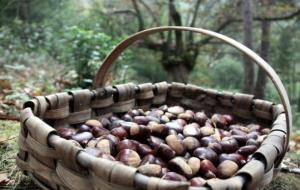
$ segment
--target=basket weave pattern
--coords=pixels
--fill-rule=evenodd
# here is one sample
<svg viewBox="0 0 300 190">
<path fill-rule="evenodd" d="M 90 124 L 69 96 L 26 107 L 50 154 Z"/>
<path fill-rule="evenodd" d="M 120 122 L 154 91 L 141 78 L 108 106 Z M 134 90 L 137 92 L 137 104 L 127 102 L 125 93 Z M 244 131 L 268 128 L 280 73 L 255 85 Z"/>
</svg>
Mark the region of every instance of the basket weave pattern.
<svg viewBox="0 0 300 190">
<path fill-rule="evenodd" d="M 146 110 L 163 104 L 172 105 L 180 105 L 186 108 L 196 111 L 204 110 L 207 114 L 220 113 L 231 114 L 241 120 L 251 121 L 255 120 L 270 126 L 272 130 L 249 162 L 237 172 L 235 176 L 225 180 L 219 179 L 211 179 L 207 181 L 208 186 L 215 189 L 252 189 L 268 184 L 272 180 L 274 172 L 279 165 L 286 150 L 284 146 L 287 140 L 287 131 L 286 116 L 282 105 L 276 105 L 265 100 L 255 99 L 253 95 L 227 92 L 221 92 L 211 89 L 205 89 L 191 84 L 161 82 L 155 84 L 147 83 L 138 85 L 126 84 L 105 87 L 94 90 L 81 90 L 36 97 L 25 104 L 21 114 L 21 121 L 22 127 L 19 137 L 19 152 L 16 160 L 19 167 L 27 174 L 31 176 L 38 185 L 44 189 L 70 189 L 74 190 L 89 189 L 109 190 L 124 189 L 147 189 L 151 190 L 159 189 L 163 190 L 172 189 L 208 189 L 208 187 L 191 188 L 187 182 L 178 182 L 163 180 L 159 178 L 145 176 L 137 173 L 137 169 L 104 159 L 93 157 L 85 153 L 81 147 L 76 146 L 73 142 L 57 136 L 55 128 L 68 126 L 82 123 L 91 118 L 95 118 L 108 113 L 122 113 L 134 108 L 141 108 Z"/>
</svg>

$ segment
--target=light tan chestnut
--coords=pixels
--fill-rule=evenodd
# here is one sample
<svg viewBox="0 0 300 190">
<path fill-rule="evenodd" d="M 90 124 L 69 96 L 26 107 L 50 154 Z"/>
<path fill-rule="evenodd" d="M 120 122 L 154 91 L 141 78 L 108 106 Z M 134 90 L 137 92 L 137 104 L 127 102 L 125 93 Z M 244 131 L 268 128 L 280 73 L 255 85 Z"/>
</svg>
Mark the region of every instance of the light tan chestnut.
<svg viewBox="0 0 300 190">
<path fill-rule="evenodd" d="M 134 167 L 138 167 L 139 166 L 141 161 L 140 157 L 137 152 L 134 151 L 129 149 L 124 149 L 120 151 L 116 157 L 117 160 L 120 161 L 126 165 Z"/>
<path fill-rule="evenodd" d="M 156 164 L 145 164 L 147 165 L 143 165 L 138 168 L 138 171 L 143 174 L 149 176 L 153 176 L 157 177 L 161 176 L 162 171 L 162 167 L 160 165 Z"/>
<path fill-rule="evenodd" d="M 168 168 L 172 170 L 173 171 L 177 172 L 182 175 L 183 175 L 188 178 L 191 178 L 193 175 L 192 169 L 191 168 L 187 163 L 184 158 L 180 157 L 176 157 L 171 160 L 170 160 L 168 164 Z"/>
<path fill-rule="evenodd" d="M 177 136 L 173 134 L 174 135 L 168 135 L 165 140 L 166 140 L 167 144 L 175 151 L 177 155 L 181 155 L 185 153 L 185 148 L 184 148 L 182 140 Z"/>
<path fill-rule="evenodd" d="M 103 127 L 102 123 L 100 121 L 92 119 L 92 120 L 85 121 L 87 122 L 85 124 L 88 126 L 93 127 L 91 128 L 98 127 Z"/>
<path fill-rule="evenodd" d="M 226 160 L 222 162 L 221 162 L 217 168 L 219 177 L 222 178 L 228 178 L 232 176 L 236 173 L 239 168 L 237 164 L 234 162 L 230 160 Z"/>
<path fill-rule="evenodd" d="M 209 126 L 203 126 L 205 127 L 201 127 L 200 130 L 201 136 L 205 137 L 203 136 L 209 136 L 214 134 L 215 132 L 214 128 Z"/>
<path fill-rule="evenodd" d="M 100 139 L 96 145 L 96 149 L 97 147 L 102 153 L 111 154 L 109 155 L 114 155 L 115 153 L 115 147 L 111 141 L 107 139 L 101 139 L 101 141 Z"/>
<path fill-rule="evenodd" d="M 185 150 L 192 151 L 196 149 L 196 148 L 200 146 L 200 142 L 194 137 L 186 137 L 183 141 L 183 146 L 187 149 Z"/>
<path fill-rule="evenodd" d="M 194 177 L 199 171 L 201 162 L 200 159 L 199 159 L 195 157 L 192 157 L 188 159 L 188 164 L 192 170 L 192 173 Z"/>
</svg>

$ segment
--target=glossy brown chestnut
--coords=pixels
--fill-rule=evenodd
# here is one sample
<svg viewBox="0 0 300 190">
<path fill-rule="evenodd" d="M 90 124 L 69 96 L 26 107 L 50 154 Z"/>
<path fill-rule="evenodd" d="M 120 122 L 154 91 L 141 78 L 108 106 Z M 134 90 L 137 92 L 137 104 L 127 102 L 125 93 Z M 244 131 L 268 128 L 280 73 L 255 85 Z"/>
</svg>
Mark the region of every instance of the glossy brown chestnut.
<svg viewBox="0 0 300 190">
<path fill-rule="evenodd" d="M 193 175 L 192 169 L 191 168 L 187 163 L 185 159 L 181 157 L 176 157 L 172 159 L 168 162 L 168 168 L 188 178 L 191 178 Z"/>
<path fill-rule="evenodd" d="M 192 151 L 196 149 L 196 148 L 200 146 L 200 142 L 194 137 L 186 137 L 183 141 L 183 145 L 187 151 Z"/>
<path fill-rule="evenodd" d="M 92 132 L 94 136 L 94 137 L 98 138 L 96 137 L 102 137 L 100 136 L 106 135 L 110 133 L 110 131 L 103 127 L 93 127 L 92 130 Z"/>
<path fill-rule="evenodd" d="M 245 135 L 232 135 L 231 137 L 235 139 L 238 143 L 239 146 L 244 146 L 246 143 L 248 139 L 249 138 Z"/>
<path fill-rule="evenodd" d="M 217 153 L 212 150 L 211 148 L 205 147 L 199 147 L 194 150 L 193 155 L 194 156 L 202 160 L 205 159 L 207 159 L 213 162 L 213 163 L 217 163 L 218 159 L 218 157 Z"/>
<path fill-rule="evenodd" d="M 78 129 L 77 133 L 86 132 L 91 132 L 91 128 L 88 126 L 84 124 L 83 124 L 79 126 Z"/>
<path fill-rule="evenodd" d="M 61 136 L 63 138 L 68 139 L 72 139 L 70 138 L 76 134 L 76 133 L 75 129 L 71 128 L 63 127 L 58 128 L 56 129 L 59 136 Z"/>
<path fill-rule="evenodd" d="M 174 150 L 171 149 L 168 145 L 164 144 L 160 144 L 159 148 L 157 150 L 157 155 L 161 157 L 159 158 L 163 158 L 162 159 L 167 161 L 175 157 L 176 154 Z"/>
<path fill-rule="evenodd" d="M 133 121 L 139 125 L 147 125 L 150 121 L 150 119 L 145 116 L 135 116 L 133 119 Z"/>
<path fill-rule="evenodd" d="M 205 159 L 206 160 L 202 160 L 200 166 L 200 171 L 199 169 L 200 174 L 202 174 L 205 178 L 209 179 L 211 178 L 215 178 L 217 173 L 217 170 L 213 163 L 209 160 Z"/>
<path fill-rule="evenodd" d="M 195 122 L 197 122 L 200 126 L 204 126 L 206 122 L 208 119 L 207 115 L 203 112 L 197 112 L 194 117 Z"/>
<path fill-rule="evenodd" d="M 221 154 L 223 152 L 221 144 L 217 142 L 213 142 L 215 143 L 209 143 L 208 147 L 210 148 L 218 154 Z"/>
<path fill-rule="evenodd" d="M 136 139 L 141 139 L 139 140 L 147 139 L 151 134 L 151 130 L 145 126 L 143 125 L 133 125 L 130 129 L 129 135 L 130 133 L 131 138 Z"/>
<path fill-rule="evenodd" d="M 115 128 L 111 130 L 111 134 L 117 137 L 121 140 L 126 139 L 128 136 L 128 134 L 125 129 L 121 127 L 116 127 L 118 128 Z"/>
<path fill-rule="evenodd" d="M 183 145 L 183 143 L 181 139 L 176 135 L 168 135 L 165 140 L 166 140 L 166 142 L 176 153 L 176 155 L 183 155 L 186 151 Z"/>
<path fill-rule="evenodd" d="M 140 156 L 143 157 L 149 154 L 154 154 L 154 151 L 149 145 L 145 144 L 138 144 L 136 149 Z"/>
<path fill-rule="evenodd" d="M 81 132 L 83 133 L 79 133 L 72 136 L 71 139 L 76 141 L 80 143 L 81 145 L 85 146 L 89 140 L 93 138 L 93 137 L 92 133 L 88 132 Z"/>
<path fill-rule="evenodd" d="M 237 151 L 240 155 L 241 154 L 245 156 L 247 156 L 254 153 L 257 149 L 257 146 L 253 145 L 247 145 L 242 147 Z"/>
<path fill-rule="evenodd" d="M 216 127 L 223 129 L 228 125 L 226 118 L 222 115 L 220 114 L 214 114 L 211 118 L 211 120 L 214 124 Z"/>
<path fill-rule="evenodd" d="M 218 171 L 218 177 L 223 178 L 228 178 L 232 176 L 236 173 L 239 168 L 237 164 L 234 162 L 230 160 L 226 160 L 222 162 L 218 165 L 217 169 Z"/>
<path fill-rule="evenodd" d="M 162 179 L 176 181 L 180 181 L 184 182 L 187 181 L 186 177 L 183 176 L 177 173 L 173 172 L 167 172 L 166 174 L 162 176 Z"/>
<path fill-rule="evenodd" d="M 249 141 L 246 142 L 246 145 L 255 145 L 257 147 L 261 144 L 256 140 L 251 138 L 247 140 Z"/>
<path fill-rule="evenodd" d="M 211 136 L 206 136 L 208 137 L 204 137 L 200 139 L 200 142 L 201 146 L 207 147 L 209 144 L 209 143 L 213 143 L 218 142 L 216 139 Z"/>
<path fill-rule="evenodd" d="M 133 121 L 133 117 L 129 114 L 126 114 L 122 116 L 122 119 L 125 121 L 132 122 Z"/>
<path fill-rule="evenodd" d="M 147 165 L 143 165 L 138 168 L 138 171 L 143 174 L 147 176 L 149 176 L 160 177 L 162 172 L 162 167 L 160 165 L 154 164 L 145 164 Z"/>
<path fill-rule="evenodd" d="M 151 134 L 158 136 L 162 136 L 163 137 L 167 135 L 168 133 L 168 129 L 164 124 L 160 124 L 156 122 L 150 121 L 147 126 L 151 131 Z"/>
<path fill-rule="evenodd" d="M 163 143 L 164 143 L 166 142 L 162 139 L 158 137 L 152 136 L 150 136 L 147 140 L 148 144 L 154 149 L 155 149 L 155 150 L 159 148 L 159 146 Z"/>
<path fill-rule="evenodd" d="M 135 143 L 137 142 L 132 140 L 126 139 L 121 141 L 117 144 L 117 148 L 116 146 L 118 152 L 124 149 L 130 149 L 136 151 L 137 149 L 137 145 L 139 144 Z"/>
<path fill-rule="evenodd" d="M 140 165 L 152 164 L 156 164 L 156 157 L 154 155 L 150 154 L 145 156 L 144 156 L 142 160 L 141 161 Z"/>
<path fill-rule="evenodd" d="M 220 143 L 222 147 L 223 152 L 226 153 L 232 153 L 239 149 L 238 143 L 235 139 L 231 138 L 233 139 L 224 140 L 223 139 Z"/>
<path fill-rule="evenodd" d="M 200 177 L 196 177 L 192 178 L 190 181 L 189 179 L 190 185 L 191 186 L 200 187 L 205 186 L 206 182 L 206 180 L 204 178 Z"/>
<path fill-rule="evenodd" d="M 121 140 L 117 137 L 113 135 L 109 134 L 108 135 L 104 135 L 99 138 L 99 140 L 102 139 L 106 139 L 110 140 L 113 144 L 114 146 L 118 146 L 117 145 L 120 141 Z"/>
<path fill-rule="evenodd" d="M 126 165 L 134 167 L 138 167 L 139 166 L 141 161 L 140 157 L 137 152 L 134 151 L 129 149 L 124 149 L 120 151 L 116 157 L 117 160 L 120 161 Z"/>
<path fill-rule="evenodd" d="M 229 160 L 234 162 L 240 166 L 241 166 L 246 162 L 246 158 L 242 155 L 235 153 L 228 154 L 224 153 L 219 156 L 219 161 L 220 163 L 226 160 Z"/>
</svg>

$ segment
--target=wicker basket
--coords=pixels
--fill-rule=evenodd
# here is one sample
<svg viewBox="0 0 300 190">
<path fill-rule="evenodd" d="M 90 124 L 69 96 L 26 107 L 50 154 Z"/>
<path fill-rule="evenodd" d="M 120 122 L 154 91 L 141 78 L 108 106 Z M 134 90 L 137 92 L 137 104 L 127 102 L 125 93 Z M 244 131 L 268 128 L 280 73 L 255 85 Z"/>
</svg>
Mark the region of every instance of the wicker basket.
<svg viewBox="0 0 300 190">
<path fill-rule="evenodd" d="M 81 90 L 36 97 L 30 101 L 25 103 L 24 108 L 21 113 L 21 122 L 22 126 L 19 137 L 19 152 L 16 159 L 17 164 L 25 174 L 29 175 L 42 189 L 70 189 L 74 190 L 89 189 L 114 190 L 121 189 L 147 189 L 151 190 L 184 189 L 194 190 L 207 189 L 251 189 L 256 189 L 268 184 L 276 173 L 287 150 L 292 122 L 290 104 L 285 90 L 278 76 L 266 62 L 251 50 L 239 43 L 223 35 L 210 31 L 198 28 L 182 27 L 158 27 L 136 33 L 116 46 L 106 58 L 96 76 L 94 83 L 94 90 Z M 203 110 L 207 113 L 224 113 L 231 114 L 242 120 L 255 120 L 266 124 L 272 128 L 270 133 L 253 156 L 252 160 L 247 163 L 232 177 L 228 179 L 211 179 L 207 181 L 207 187 L 189 187 L 189 183 L 163 180 L 159 178 L 145 176 L 137 172 L 136 168 L 129 167 L 116 162 L 90 156 L 73 143 L 56 135 L 56 127 L 72 125 L 81 123 L 91 118 L 96 118 L 106 113 L 116 113 L 125 112 L 134 107 L 148 109 L 162 104 L 179 105 L 196 111 Z M 154 84 L 148 83 L 139 85 L 123 84 L 111 87 L 95 88 L 102 85 L 106 74 L 109 68 L 125 48 L 137 40 L 151 34 L 171 30 L 187 31 L 199 33 L 214 37 L 236 48 L 249 57 L 266 72 L 274 84 L 280 96 L 282 104 L 276 105 L 268 101 L 257 99 L 252 95 L 238 93 L 222 92 L 211 89 L 205 89 L 191 84 L 173 83 L 169 84 L 164 82 Z"/>
</svg>

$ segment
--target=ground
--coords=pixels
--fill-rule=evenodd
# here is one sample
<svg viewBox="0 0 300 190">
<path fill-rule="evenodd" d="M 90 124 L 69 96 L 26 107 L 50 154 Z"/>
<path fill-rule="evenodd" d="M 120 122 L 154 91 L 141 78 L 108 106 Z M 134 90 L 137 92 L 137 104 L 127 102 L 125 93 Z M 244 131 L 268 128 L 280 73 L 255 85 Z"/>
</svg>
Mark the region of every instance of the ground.
<svg viewBox="0 0 300 190">
<path fill-rule="evenodd" d="M 38 189 L 30 179 L 21 173 L 15 164 L 15 158 L 17 150 L 17 137 L 19 132 L 20 126 L 18 122 L 10 121 L 0 121 L 0 189 L 14 189 L 18 190 L 25 189 L 29 189 L 31 190 Z M 264 190 L 300 190 L 300 175 L 296 174 L 286 173 L 280 172 L 277 177 L 273 179 L 272 183 L 267 186 L 262 189 Z M 299 167 L 300 157 L 299 153 L 290 152 L 287 156 L 288 161 L 292 160 L 293 164 Z M 2 183 L 7 185 L 1 187 Z"/>
</svg>

